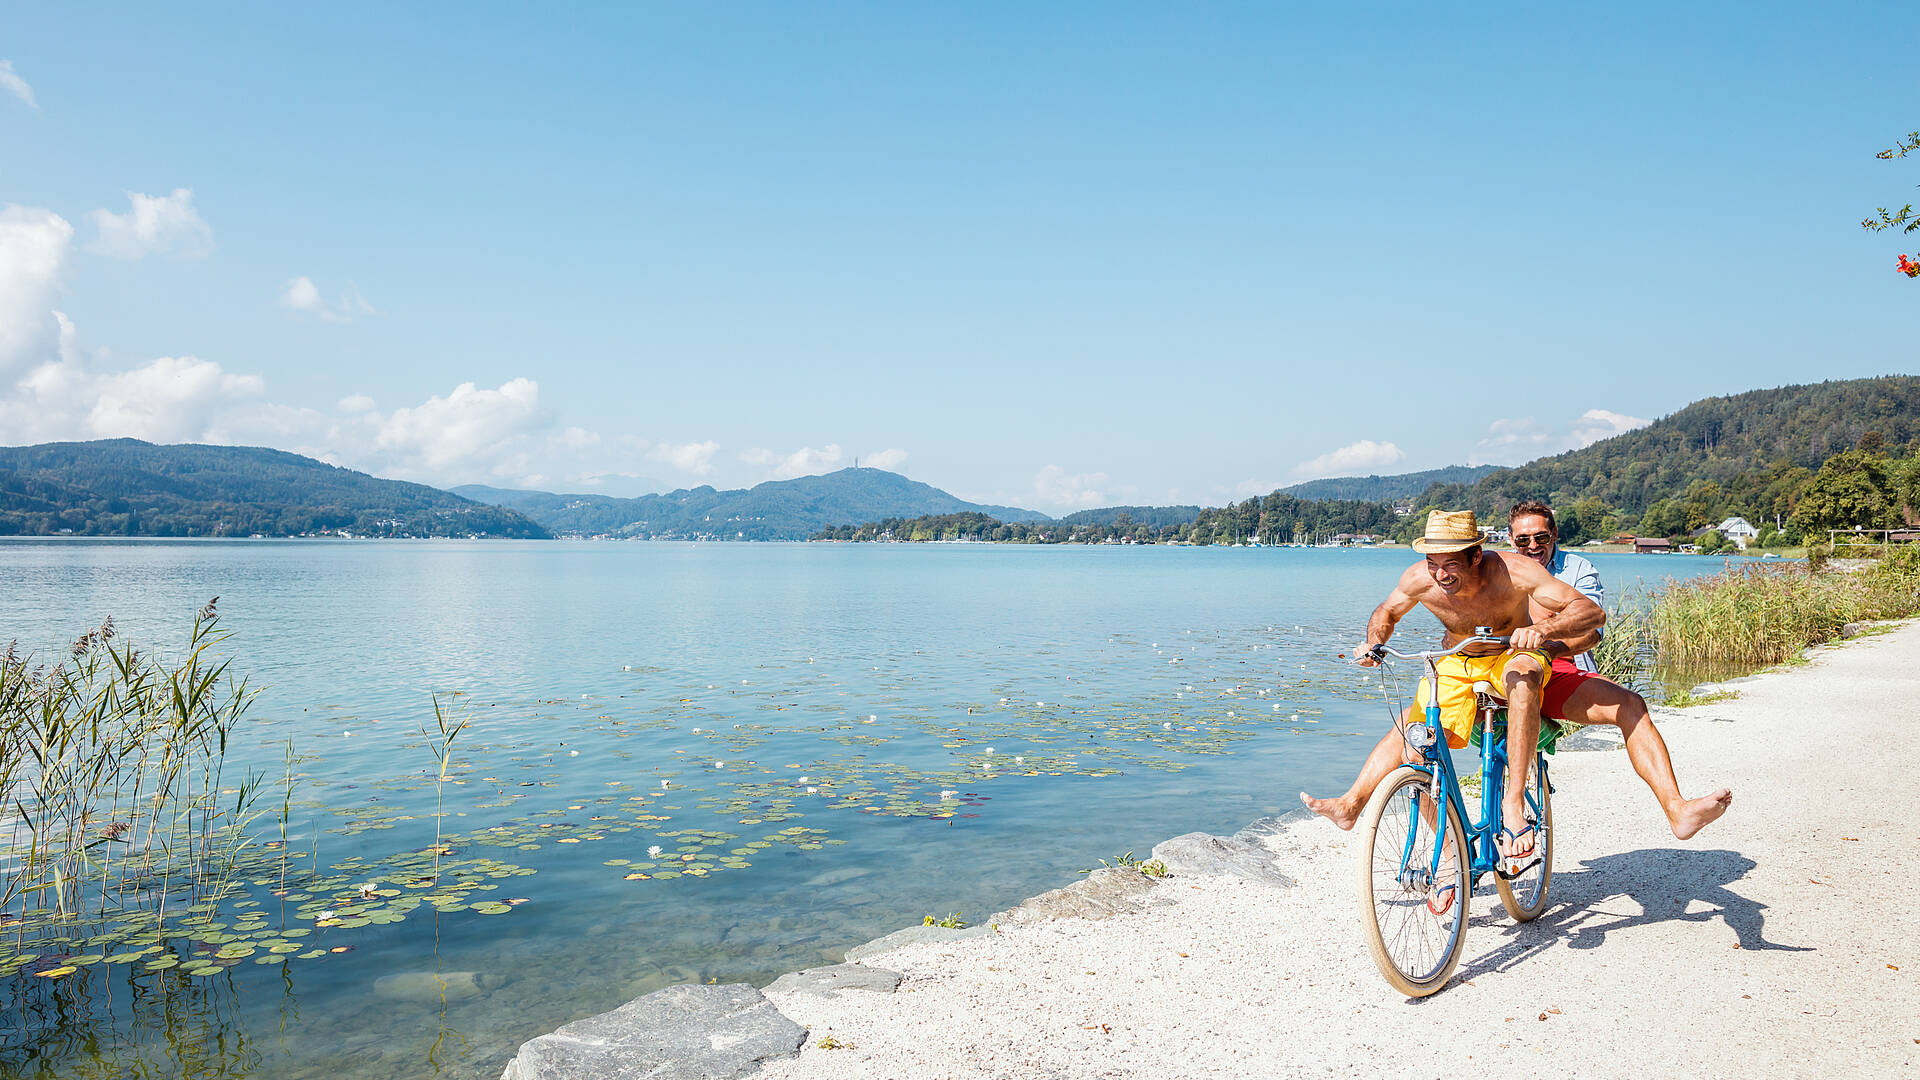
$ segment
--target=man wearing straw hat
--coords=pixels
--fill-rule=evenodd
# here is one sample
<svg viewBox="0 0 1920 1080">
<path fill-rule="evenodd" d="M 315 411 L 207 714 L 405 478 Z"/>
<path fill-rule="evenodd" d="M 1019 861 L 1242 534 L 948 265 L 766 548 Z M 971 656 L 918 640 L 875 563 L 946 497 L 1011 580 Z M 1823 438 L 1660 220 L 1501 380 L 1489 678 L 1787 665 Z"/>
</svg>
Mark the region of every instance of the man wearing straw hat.
<svg viewBox="0 0 1920 1080">
<path fill-rule="evenodd" d="M 1431 511 L 1422 537 L 1412 545 L 1426 560 L 1407 568 L 1389 597 L 1374 610 L 1355 659 L 1366 667 L 1377 664 L 1368 651 L 1390 639 L 1397 623 L 1417 605 L 1426 607 L 1444 626 L 1447 646 L 1474 635 L 1477 626 L 1510 638 L 1510 647 L 1476 646 L 1438 662 L 1439 687 L 1423 677 L 1416 693 L 1416 709 L 1437 698 L 1450 746 L 1465 747 L 1477 713 L 1473 683 L 1484 680 L 1499 688 L 1508 705 L 1509 745 L 1536 746 L 1541 730 L 1541 695 L 1551 676 L 1548 642 L 1587 634 L 1605 623 L 1604 609 L 1527 556 L 1486 551 L 1472 511 Z M 1376 747 L 1349 793 L 1336 799 L 1313 799 L 1301 793 L 1303 803 L 1347 829 L 1374 787 L 1411 752 L 1403 740 L 1389 736 Z M 1533 823 L 1527 819 L 1524 798 L 1533 755 L 1514 754 L 1502 798 L 1503 827 L 1497 843 L 1507 861 L 1530 858 L 1536 845 Z"/>
</svg>

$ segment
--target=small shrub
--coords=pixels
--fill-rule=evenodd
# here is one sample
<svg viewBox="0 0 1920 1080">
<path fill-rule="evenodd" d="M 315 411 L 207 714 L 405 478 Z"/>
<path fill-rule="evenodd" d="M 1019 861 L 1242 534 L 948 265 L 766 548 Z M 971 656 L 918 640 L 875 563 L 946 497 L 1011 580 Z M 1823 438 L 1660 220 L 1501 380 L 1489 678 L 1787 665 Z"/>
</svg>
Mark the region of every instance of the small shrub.
<svg viewBox="0 0 1920 1080">
<path fill-rule="evenodd" d="M 957 911 L 937 919 L 932 915 L 928 915 L 923 918 L 923 925 L 952 929 L 965 929 L 969 924 L 960 918 L 962 913 Z"/>
</svg>

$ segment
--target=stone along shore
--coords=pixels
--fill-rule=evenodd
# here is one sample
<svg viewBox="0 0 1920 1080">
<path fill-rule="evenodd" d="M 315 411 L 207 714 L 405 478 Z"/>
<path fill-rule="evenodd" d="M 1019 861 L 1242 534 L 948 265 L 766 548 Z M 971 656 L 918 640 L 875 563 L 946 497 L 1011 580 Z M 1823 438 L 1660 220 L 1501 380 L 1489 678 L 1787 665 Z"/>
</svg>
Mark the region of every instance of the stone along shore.
<svg viewBox="0 0 1920 1080">
<path fill-rule="evenodd" d="M 1886 1077 L 1920 1075 L 1920 883 L 1920 817 L 1908 812 L 1905 732 L 1920 700 L 1920 622 L 1810 653 L 1811 663 L 1738 681 L 1739 698 L 1683 711 L 1655 710 L 1686 791 L 1732 786 L 1734 809 L 1691 841 L 1677 843 L 1622 752 L 1562 752 L 1554 762 L 1557 855 L 1548 911 L 1530 925 L 1510 921 L 1487 883 L 1473 897 L 1464 961 L 1445 990 L 1416 1003 L 1394 994 L 1373 968 L 1360 932 L 1350 835 L 1303 812 L 1257 822 L 1230 839 L 1189 834 L 1156 847 L 1169 876 L 1106 868 L 963 931 L 917 926 L 849 950 L 843 964 L 786 975 L 761 991 L 745 985 L 672 987 L 525 1043 L 504 1072 L 506 1080 L 638 1077 L 870 1078 L 1436 1076 L 1471 1071 L 1600 1077 Z M 1582 734 L 1568 749 L 1618 748 L 1605 729 Z"/>
</svg>

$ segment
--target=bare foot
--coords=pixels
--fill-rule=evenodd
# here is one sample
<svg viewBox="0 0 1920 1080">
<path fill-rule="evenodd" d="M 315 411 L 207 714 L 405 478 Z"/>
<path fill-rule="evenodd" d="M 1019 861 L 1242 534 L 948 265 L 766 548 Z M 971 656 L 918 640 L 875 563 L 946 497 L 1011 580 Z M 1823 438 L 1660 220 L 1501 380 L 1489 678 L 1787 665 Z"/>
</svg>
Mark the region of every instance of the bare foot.
<svg viewBox="0 0 1920 1080">
<path fill-rule="evenodd" d="M 1303 805 L 1315 813 L 1327 819 L 1343 830 L 1351 830 L 1357 820 L 1359 809 L 1350 808 L 1343 798 L 1321 799 L 1312 798 L 1304 792 L 1300 792 L 1299 797 Z"/>
<path fill-rule="evenodd" d="M 1676 838 L 1683 840 L 1689 839 L 1707 825 L 1718 819 L 1729 809 L 1732 799 L 1731 790 L 1723 788 L 1709 795 L 1685 801 L 1670 818 L 1672 830 Z"/>
</svg>

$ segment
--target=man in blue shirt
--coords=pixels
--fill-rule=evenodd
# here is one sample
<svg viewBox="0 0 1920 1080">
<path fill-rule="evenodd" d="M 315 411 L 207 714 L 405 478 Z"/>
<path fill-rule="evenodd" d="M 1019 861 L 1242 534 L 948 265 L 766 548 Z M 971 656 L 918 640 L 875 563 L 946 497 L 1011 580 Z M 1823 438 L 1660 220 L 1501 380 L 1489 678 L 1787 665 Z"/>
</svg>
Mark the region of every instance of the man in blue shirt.
<svg viewBox="0 0 1920 1080">
<path fill-rule="evenodd" d="M 1726 812 L 1733 796 L 1727 788 L 1691 800 L 1681 796 L 1666 746 L 1652 721 L 1644 697 L 1599 675 L 1590 652 L 1605 630 L 1595 630 L 1570 637 L 1551 650 L 1553 671 L 1542 696 L 1542 717 L 1584 725 L 1609 724 L 1620 729 L 1632 766 L 1658 799 L 1676 838 L 1687 839 Z M 1581 556 L 1558 549 L 1557 523 L 1549 505 L 1531 500 L 1516 504 L 1509 510 L 1509 534 L 1513 547 L 1604 608 L 1604 593 L 1596 567 Z"/>
<path fill-rule="evenodd" d="M 1608 724 L 1620 729 L 1632 765 L 1657 798 L 1676 838 L 1686 840 L 1726 812 L 1733 796 L 1726 788 L 1690 800 L 1681 795 L 1666 746 L 1652 721 L 1644 697 L 1599 675 L 1590 653 L 1605 630 L 1595 629 L 1545 644 L 1553 668 L 1541 695 L 1541 718 L 1585 725 Z M 1604 593 L 1596 567 L 1581 556 L 1559 550 L 1557 526 L 1550 506 L 1528 500 L 1514 506 L 1509 513 L 1509 533 L 1517 552 L 1532 559 L 1604 609 Z M 1343 829 L 1351 829 L 1378 783 L 1412 753 L 1402 733 L 1410 718 L 1410 709 L 1376 745 L 1352 786 L 1340 796 L 1318 800 L 1301 791 L 1301 803 Z"/>
</svg>

